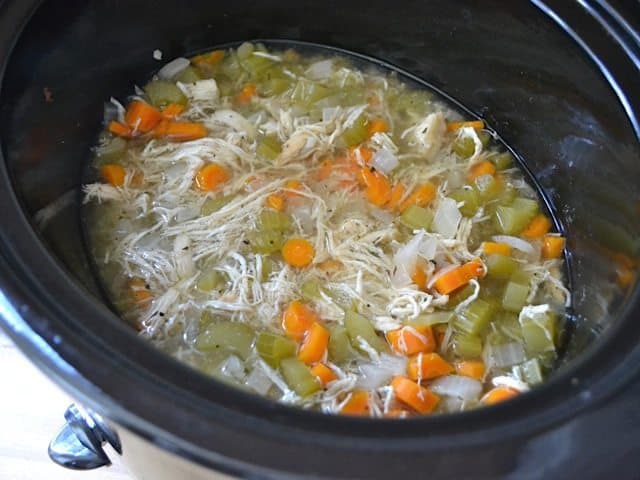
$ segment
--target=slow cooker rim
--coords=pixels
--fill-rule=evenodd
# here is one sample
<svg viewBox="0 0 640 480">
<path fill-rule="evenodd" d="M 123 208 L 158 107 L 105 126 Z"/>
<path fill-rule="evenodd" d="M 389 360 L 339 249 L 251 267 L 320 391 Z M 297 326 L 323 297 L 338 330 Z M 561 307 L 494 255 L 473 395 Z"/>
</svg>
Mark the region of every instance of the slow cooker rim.
<svg viewBox="0 0 640 480">
<path fill-rule="evenodd" d="M 40 342 L 44 341 L 50 349 L 60 342 L 60 337 L 56 342 L 53 326 L 55 322 L 64 321 L 59 318 L 60 312 L 51 317 L 50 324 L 48 321 L 40 326 L 44 328 L 40 330 L 34 329 L 30 331 L 29 318 L 35 322 L 39 319 L 33 318 L 38 315 L 37 310 L 48 311 L 48 306 L 43 305 L 28 312 L 21 312 L 25 319 L 22 324 L 14 323 L 10 324 L 10 332 L 20 345 L 26 349 L 31 349 L 39 353 L 33 358 L 40 361 L 41 365 L 47 365 L 51 359 L 44 355 L 42 350 L 45 346 Z M 18 276 L 14 282 L 9 282 L 9 275 L 17 273 L 14 271 L 15 265 L 11 268 L 8 264 L 4 264 L 0 267 L 3 273 L 1 282 L 4 291 L 10 292 L 11 301 L 15 305 L 26 304 L 27 300 L 31 304 L 35 305 L 39 303 L 31 298 L 18 286 L 20 282 L 17 280 Z M 75 390 L 77 393 L 82 391 L 84 396 L 88 399 L 95 394 L 95 390 L 88 391 L 84 390 L 77 390 L 77 386 L 72 385 L 74 380 L 78 382 L 78 378 L 74 378 L 73 372 L 77 372 L 74 367 L 69 371 L 69 365 L 56 364 L 55 373 L 59 381 L 64 381 L 68 389 Z M 38 251 L 34 258 L 38 258 L 44 252 L 46 260 L 50 260 L 47 255 L 32 229 L 27 220 L 20 211 L 19 218 L 11 219 L 11 225 L 18 228 L 17 233 L 21 228 L 23 232 L 31 233 L 29 242 L 24 242 L 30 244 L 34 242 L 32 246 Z M 330 422 L 337 420 L 345 426 L 345 430 L 351 430 L 352 428 L 369 425 L 373 423 L 377 423 L 386 427 L 390 427 L 394 424 L 401 424 L 404 430 L 406 424 L 392 420 L 380 423 L 360 420 L 356 419 L 335 419 L 322 416 L 321 418 Z M 18 207 L 18 201 L 12 194 L 10 187 L 7 178 L 3 163 L 2 168 L 4 173 L 3 178 L 4 188 L 0 197 L 3 205 L 9 205 Z M 508 404 L 493 408 L 494 412 L 498 412 L 505 415 L 516 412 L 516 408 L 522 408 L 525 404 L 526 398 L 524 397 Z M 620 330 L 624 326 L 625 322 L 621 320 L 618 325 L 613 326 L 605 335 L 610 335 L 606 343 L 603 338 L 599 343 L 600 348 L 590 352 L 591 356 L 596 356 L 604 348 L 605 344 L 608 345 L 615 336 L 616 330 Z M 284 408 L 280 413 L 289 416 L 295 414 L 302 414 L 305 416 L 311 415 L 316 417 L 319 415 L 287 408 L 268 402 L 269 404 L 265 411 L 270 412 Z M 580 402 L 576 405 L 566 406 L 564 410 L 564 414 L 559 416 L 566 420 L 580 411 L 588 406 L 586 400 Z M 114 415 L 113 418 L 117 420 L 122 417 L 123 423 L 129 423 L 135 427 L 137 422 L 128 420 L 128 414 Z M 550 385 L 548 384 L 525 396 L 530 398 L 534 398 L 542 396 L 542 390 Z M 640 313 L 640 309 L 637 307 L 634 309 L 630 307 L 623 317 L 627 318 Z M 454 416 L 460 418 L 465 417 L 466 422 L 470 419 L 469 415 L 473 415 L 477 412 L 462 413 Z M 101 311 L 100 316 L 101 320 L 108 322 L 112 320 L 107 318 L 113 314 L 106 315 L 104 311 Z M 77 352 L 70 348 L 65 353 L 70 357 L 74 357 Z M 638 292 L 637 288 L 633 295 L 633 301 L 637 306 L 638 296 Z M 617 389 L 628 380 L 628 378 L 621 377 Z M 178 366 L 185 371 L 179 374 L 189 373 L 189 374 L 197 372 L 192 372 L 181 365 Z M 58 345 L 60 350 L 66 350 L 66 347 L 71 347 L 72 343 L 66 345 Z M 6 208 L 2 213 L 2 217 L 6 217 L 7 213 L 10 209 Z M 234 392 L 230 391 L 225 393 L 235 396 L 241 392 Z M 425 419 L 427 422 L 438 421 L 437 417 L 432 419 Z M 637 351 L 633 354 L 633 359 L 637 360 Z M 576 390 L 587 391 L 589 389 L 582 389 L 576 386 Z M 255 403 L 256 398 L 251 396 L 251 403 Z M 86 348 L 81 345 L 75 345 L 79 349 Z M 4 255 L 12 250 L 4 250 Z M 423 428 L 429 423 L 423 423 Z M 3 241 L 6 240 L 3 232 Z M 77 285 L 73 288 L 78 291 Z M 539 425 L 540 428 L 546 428 L 542 425 Z M 587 363 L 584 358 L 582 363 Z M 609 390 L 608 394 L 614 393 Z M 199 374 L 194 378 L 198 379 Z M 8 315 L 5 310 L 4 315 Z M 388 430 L 385 435 L 389 435 Z M 486 432 L 481 435 L 486 436 Z M 578 408 L 573 410 L 574 406 Z M 97 310 L 105 310 L 101 308 Z M 135 339 L 142 343 L 139 339 Z M 486 413 L 490 413 L 487 409 Z M 29 245 L 24 246 L 29 248 Z M 144 347 L 149 347 L 145 344 Z M 591 398 L 596 398 L 596 395 Z M 41 2 L 34 2 L 37 4 Z M 66 277 L 68 275 L 62 274 Z M 87 388 L 85 384 L 84 388 Z"/>
</svg>

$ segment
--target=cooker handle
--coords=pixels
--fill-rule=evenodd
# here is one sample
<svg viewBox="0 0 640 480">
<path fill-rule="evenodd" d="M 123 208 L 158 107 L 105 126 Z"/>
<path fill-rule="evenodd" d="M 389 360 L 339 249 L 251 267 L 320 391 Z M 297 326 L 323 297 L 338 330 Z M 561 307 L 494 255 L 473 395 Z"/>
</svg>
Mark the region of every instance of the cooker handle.
<svg viewBox="0 0 640 480">
<path fill-rule="evenodd" d="M 110 444 L 119 455 L 122 451 L 120 442 L 116 433 L 110 428 L 106 424 L 100 416 L 72 403 L 67 409 L 64 415 L 66 422 L 58 434 L 51 442 L 48 449 L 49 456 L 55 463 L 64 467 L 79 470 L 89 470 L 112 464 L 102 447 L 107 443 Z"/>
</svg>

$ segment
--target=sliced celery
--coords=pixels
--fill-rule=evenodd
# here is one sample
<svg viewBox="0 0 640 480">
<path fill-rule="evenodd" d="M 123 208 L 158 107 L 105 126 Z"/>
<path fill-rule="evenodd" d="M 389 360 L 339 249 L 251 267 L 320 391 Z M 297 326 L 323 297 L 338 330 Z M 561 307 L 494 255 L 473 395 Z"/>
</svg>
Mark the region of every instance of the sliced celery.
<svg viewBox="0 0 640 480">
<path fill-rule="evenodd" d="M 255 253 L 268 255 L 280 251 L 284 243 L 284 239 L 282 231 L 270 229 L 263 229 L 259 230 L 254 230 L 249 232 L 246 237 L 245 244 L 247 241 L 251 251 Z"/>
<path fill-rule="evenodd" d="M 490 143 L 493 138 L 491 134 L 487 131 L 485 130 L 481 130 L 477 132 L 477 134 L 484 148 L 486 148 Z"/>
<path fill-rule="evenodd" d="M 196 348 L 201 351 L 212 351 L 221 348 L 237 353 L 241 358 L 246 360 L 251 353 L 254 340 L 254 332 L 250 327 L 244 324 L 228 321 L 220 321 L 209 325 L 197 336 L 195 344 Z"/>
<path fill-rule="evenodd" d="M 292 221 L 290 216 L 285 213 L 270 209 L 265 209 L 261 211 L 258 222 L 259 228 L 262 230 L 272 230 L 284 232 L 292 227 Z"/>
<path fill-rule="evenodd" d="M 468 217 L 472 217 L 476 213 L 479 206 L 479 198 L 478 194 L 476 190 L 470 187 L 463 187 L 451 193 L 449 196 L 458 202 L 464 202 L 464 206 L 459 207 L 459 211 L 464 215 Z"/>
<path fill-rule="evenodd" d="M 512 207 L 526 215 L 529 221 L 538 213 L 539 209 L 539 205 L 537 201 L 533 199 L 518 197 L 513 200 L 511 207 Z"/>
<path fill-rule="evenodd" d="M 466 299 L 471 295 L 472 295 L 475 289 L 470 283 L 449 295 L 449 301 L 447 304 L 448 308 L 456 306 Z"/>
<path fill-rule="evenodd" d="M 278 135 L 268 135 L 259 140 L 256 149 L 256 153 L 261 156 L 267 159 L 272 160 L 278 157 L 282 150 L 282 145 L 277 136 Z"/>
<path fill-rule="evenodd" d="M 517 261 L 507 256 L 499 254 L 491 254 L 486 259 L 485 263 L 487 267 L 487 275 L 489 278 L 504 279 L 508 278 L 518 269 L 519 265 Z"/>
<path fill-rule="evenodd" d="M 415 205 L 411 205 L 401 214 L 400 218 L 401 222 L 410 228 L 415 229 L 422 229 L 427 230 L 430 228 L 433 218 L 433 213 L 425 208 Z"/>
<path fill-rule="evenodd" d="M 414 327 L 429 326 L 440 324 L 444 324 L 450 322 L 454 317 L 454 312 L 450 311 L 437 311 L 439 312 L 427 313 L 419 315 L 413 320 L 407 321 L 407 325 Z"/>
<path fill-rule="evenodd" d="M 346 328 L 341 325 L 336 325 L 331 327 L 330 328 L 330 335 L 328 347 L 328 356 L 331 361 L 338 364 L 342 364 L 350 360 L 356 356 L 356 354 L 351 345 L 350 339 Z"/>
<path fill-rule="evenodd" d="M 352 310 L 347 310 L 345 313 L 344 324 L 352 344 L 356 348 L 361 349 L 360 339 L 364 340 L 373 348 L 378 351 L 386 350 L 386 344 L 376 333 L 370 321 L 365 317 Z"/>
<path fill-rule="evenodd" d="M 497 207 L 494 216 L 495 224 L 501 233 L 509 235 L 517 235 L 527 226 L 535 214 L 531 214 L 530 211 L 519 209 L 516 203 L 519 199 L 515 199 L 510 207 L 501 205 Z"/>
<path fill-rule="evenodd" d="M 275 267 L 275 263 L 270 257 L 266 256 L 262 256 L 261 261 L 262 259 L 262 268 L 260 280 L 261 282 L 265 282 L 269 280 L 269 275 L 273 272 Z"/>
<path fill-rule="evenodd" d="M 520 370 L 522 373 L 523 378 L 527 383 L 531 385 L 535 385 L 541 383 L 543 379 L 543 375 L 541 366 L 539 361 L 536 357 L 527 361 L 520 365 Z"/>
<path fill-rule="evenodd" d="M 368 138 L 368 121 L 367 116 L 363 114 L 358 117 L 343 133 L 341 137 L 345 144 L 349 147 L 355 146 L 361 143 Z"/>
<path fill-rule="evenodd" d="M 183 70 L 175 76 L 173 80 L 177 82 L 188 83 L 194 83 L 203 78 L 195 67 L 189 66 Z"/>
<path fill-rule="evenodd" d="M 468 136 L 463 137 L 459 137 L 454 141 L 452 146 L 455 153 L 462 158 L 468 158 L 472 156 L 475 150 L 475 144 L 474 139 Z"/>
<path fill-rule="evenodd" d="M 273 66 L 274 62 L 273 60 L 257 55 L 251 54 L 245 58 L 241 58 L 239 62 L 243 69 L 247 71 L 251 75 L 255 78 L 260 76 Z"/>
<path fill-rule="evenodd" d="M 318 279 L 314 279 L 312 280 L 308 280 L 302 283 L 301 288 L 301 293 L 303 298 L 310 301 L 317 300 L 322 298 L 321 293 L 321 288 Z"/>
<path fill-rule="evenodd" d="M 519 312 L 526 303 L 526 300 L 529 293 L 529 286 L 511 281 L 506 286 L 502 299 L 502 305 L 505 310 L 513 312 Z"/>
<path fill-rule="evenodd" d="M 243 60 L 249 58 L 255 50 L 255 47 L 252 43 L 248 42 L 243 42 L 236 50 L 236 52 L 238 59 Z"/>
<path fill-rule="evenodd" d="M 320 381 L 311 372 L 310 368 L 296 357 L 284 358 L 280 363 L 280 370 L 288 386 L 297 394 L 304 397 L 312 394 L 321 389 Z"/>
<path fill-rule="evenodd" d="M 514 159 L 510 152 L 502 152 L 492 157 L 491 160 L 494 164 L 497 170 L 503 170 L 513 167 Z"/>
<path fill-rule="evenodd" d="M 157 107 L 163 107 L 171 103 L 175 103 L 183 105 L 187 104 L 187 98 L 175 84 L 171 82 L 161 80 L 157 80 L 149 83 L 143 88 L 151 104 Z"/>
<path fill-rule="evenodd" d="M 205 201 L 202 206 L 200 212 L 202 216 L 206 216 L 211 214 L 219 210 L 231 201 L 234 197 L 229 195 L 227 196 L 221 196 L 214 198 L 210 198 Z"/>
<path fill-rule="evenodd" d="M 453 334 L 451 341 L 451 346 L 456 356 L 463 358 L 479 358 L 482 353 L 482 342 L 481 338 L 475 335 L 459 334 Z"/>
<path fill-rule="evenodd" d="M 223 272 L 216 270 L 210 269 L 202 272 L 198 278 L 196 285 L 198 289 L 204 292 L 208 292 L 221 289 L 225 287 L 229 279 L 227 274 Z"/>
<path fill-rule="evenodd" d="M 206 310 L 202 312 L 199 323 L 199 328 L 202 332 L 205 328 L 219 319 L 219 317 L 215 315 L 215 314 L 208 310 Z"/>
<path fill-rule="evenodd" d="M 520 321 L 521 326 L 527 354 L 532 355 L 542 354 L 548 352 L 555 352 L 555 345 L 554 340 L 556 336 L 556 316 L 550 311 L 543 315 L 536 315 L 535 319 L 521 316 Z"/>
<path fill-rule="evenodd" d="M 256 342 L 256 349 L 261 358 L 272 367 L 277 368 L 283 358 L 291 357 L 296 354 L 297 347 L 294 341 L 284 336 L 268 332 L 263 332 L 258 335 Z"/>
<path fill-rule="evenodd" d="M 121 158 L 126 153 L 128 144 L 126 140 L 120 137 L 107 138 L 96 150 L 98 158 L 99 163 L 113 162 Z"/>
<path fill-rule="evenodd" d="M 477 335 L 481 333 L 485 330 L 492 318 L 496 310 L 495 305 L 491 302 L 478 298 L 472 302 L 458 313 L 453 325 L 456 330 L 462 332 L 473 335 Z"/>
</svg>

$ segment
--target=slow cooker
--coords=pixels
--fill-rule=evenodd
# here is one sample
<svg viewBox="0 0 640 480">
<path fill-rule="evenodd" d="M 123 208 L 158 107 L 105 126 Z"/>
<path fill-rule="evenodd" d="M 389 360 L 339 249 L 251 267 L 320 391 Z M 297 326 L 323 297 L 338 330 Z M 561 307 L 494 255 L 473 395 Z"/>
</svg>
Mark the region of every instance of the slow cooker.
<svg viewBox="0 0 640 480">
<path fill-rule="evenodd" d="M 611 472 L 622 478 L 637 477 L 640 454 L 640 295 L 636 280 L 640 242 L 640 7 L 636 1 L 589 0 L 449 1 L 247 1 L 74 0 L 56 1 L 0 1 L 0 136 L 3 154 L 0 164 L 0 324 L 35 364 L 79 402 L 66 413 L 68 423 L 51 447 L 52 458 L 73 468 L 92 468 L 109 463 L 103 447 L 109 443 L 139 479 L 271 478 L 600 478 Z M 515 150 L 538 181 L 569 241 L 569 275 L 574 298 L 570 336 L 562 364 L 545 384 L 505 404 L 453 415 L 386 421 L 326 416 L 269 402 L 214 381 L 160 353 L 136 336 L 107 306 L 90 266 L 80 221 L 81 177 L 102 120 L 102 103 L 111 96 L 123 96 L 170 59 L 220 45 L 250 39 L 301 41 L 342 48 L 389 62 L 444 91 L 486 121 Z"/>
</svg>

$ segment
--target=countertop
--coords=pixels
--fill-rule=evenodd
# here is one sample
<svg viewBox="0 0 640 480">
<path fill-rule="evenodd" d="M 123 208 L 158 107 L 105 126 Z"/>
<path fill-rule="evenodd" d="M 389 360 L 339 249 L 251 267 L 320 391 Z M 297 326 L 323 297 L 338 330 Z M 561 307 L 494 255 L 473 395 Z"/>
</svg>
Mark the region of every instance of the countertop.
<svg viewBox="0 0 640 480">
<path fill-rule="evenodd" d="M 109 455 L 114 464 L 106 468 L 82 472 L 69 470 L 56 465 L 48 458 L 47 451 L 49 442 L 57 433 L 64 421 L 63 415 L 66 408 L 72 401 L 67 395 L 51 382 L 14 346 L 9 338 L 0 329 L 0 375 L 3 387 L 0 391 L 0 423 L 2 430 L 0 437 L 0 479 L 5 480 L 133 480 L 119 462 L 117 455 Z"/>
</svg>

